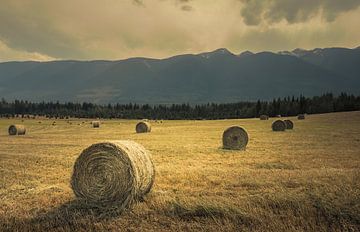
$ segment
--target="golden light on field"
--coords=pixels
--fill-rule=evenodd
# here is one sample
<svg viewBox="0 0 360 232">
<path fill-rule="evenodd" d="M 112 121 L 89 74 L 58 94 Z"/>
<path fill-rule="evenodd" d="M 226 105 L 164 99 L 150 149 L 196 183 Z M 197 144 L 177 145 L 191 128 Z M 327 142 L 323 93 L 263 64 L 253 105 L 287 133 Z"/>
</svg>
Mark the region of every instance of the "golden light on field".
<svg viewBox="0 0 360 232">
<path fill-rule="evenodd" d="M 263 121 L 258 119 L 202 121 L 164 121 L 160 123 L 152 122 L 152 133 L 137 134 L 134 130 L 137 120 L 102 120 L 100 128 L 94 128 L 83 120 L 72 120 L 72 125 L 64 120 L 57 120 L 54 126 L 52 120 L 26 120 L 22 123 L 27 127 L 27 134 L 23 136 L 8 136 L 7 131 L 8 125 L 20 123 L 20 119 L 0 119 L 0 231 L 25 231 L 30 229 L 45 230 L 75 230 L 79 231 L 100 230 L 192 230 L 221 231 L 238 230 L 279 231 L 310 230 L 325 231 L 329 229 L 338 230 L 357 230 L 359 225 L 360 185 L 360 112 L 308 115 L 305 120 L 290 118 L 294 123 L 294 129 L 283 132 L 273 132 L 271 128 L 272 119 Z M 121 215 L 113 215 L 106 218 L 96 217 L 94 212 L 81 207 L 77 202 L 70 186 L 70 179 L 74 162 L 82 150 L 92 144 L 107 140 L 133 140 L 142 145 L 151 152 L 156 169 L 156 179 L 152 190 L 145 200 Z M 249 142 L 245 151 L 231 151 L 222 149 L 222 134 L 225 129 L 234 125 L 238 125 L 246 129 L 249 135 Z"/>
</svg>

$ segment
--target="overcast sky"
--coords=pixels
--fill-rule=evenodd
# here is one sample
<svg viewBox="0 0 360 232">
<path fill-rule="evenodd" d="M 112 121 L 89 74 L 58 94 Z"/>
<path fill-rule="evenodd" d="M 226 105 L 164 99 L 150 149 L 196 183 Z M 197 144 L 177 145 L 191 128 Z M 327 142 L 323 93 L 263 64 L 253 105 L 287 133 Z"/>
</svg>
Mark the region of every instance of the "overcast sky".
<svg viewBox="0 0 360 232">
<path fill-rule="evenodd" d="M 121 59 L 135 56 L 161 58 L 184 53 L 196 53 L 214 50 L 218 48 L 227 48 L 236 54 L 246 50 L 255 51 L 269 51 L 292 50 L 298 47 L 308 49 L 319 47 L 360 47 L 360 0 L 101 0 L 1 0 L 0 7 L 0 61 L 23 60 L 79 59 L 83 60 L 102 59 Z"/>
</svg>

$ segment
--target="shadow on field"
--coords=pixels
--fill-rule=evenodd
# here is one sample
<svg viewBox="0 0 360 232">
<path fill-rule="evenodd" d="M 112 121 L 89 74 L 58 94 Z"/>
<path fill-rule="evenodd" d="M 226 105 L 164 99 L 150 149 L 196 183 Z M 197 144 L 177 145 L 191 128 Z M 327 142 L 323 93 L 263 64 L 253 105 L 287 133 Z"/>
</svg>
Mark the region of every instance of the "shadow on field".
<svg viewBox="0 0 360 232">
<path fill-rule="evenodd" d="M 34 230 L 39 231 L 58 231 L 56 230 L 65 231 L 70 231 L 82 229 L 89 231 L 99 230 L 100 223 L 120 216 L 122 212 L 115 209 L 104 211 L 104 209 L 93 207 L 79 200 L 74 200 L 63 204 L 58 207 L 46 212 L 41 212 L 36 216 L 32 218 L 22 219 L 13 217 L 5 219 L 0 217 L 0 231 L 19 231 L 19 229 L 23 231 L 30 231 Z"/>
</svg>

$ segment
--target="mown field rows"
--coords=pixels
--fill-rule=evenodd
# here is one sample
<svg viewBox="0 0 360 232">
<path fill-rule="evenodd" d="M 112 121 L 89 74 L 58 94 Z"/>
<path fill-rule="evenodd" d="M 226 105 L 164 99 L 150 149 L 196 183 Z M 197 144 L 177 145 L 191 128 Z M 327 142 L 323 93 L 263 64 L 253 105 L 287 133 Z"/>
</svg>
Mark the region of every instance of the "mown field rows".
<svg viewBox="0 0 360 232">
<path fill-rule="evenodd" d="M 71 125 L 64 120 L 57 120 L 56 125 L 52 125 L 53 120 L 40 120 L 0 119 L 0 231 L 55 230 L 60 231 L 123 230 L 136 231 L 182 231 L 186 230 L 217 231 L 243 230 L 248 231 L 298 231 L 307 230 L 328 231 L 360 231 L 360 112 L 309 115 L 306 120 L 299 121 L 293 117 L 295 128 L 284 132 L 271 132 L 271 123 L 274 119 L 262 122 L 258 119 L 203 121 L 164 121 L 160 123 L 152 122 L 152 133 L 135 134 L 136 120 L 104 120 L 98 129 L 92 128 L 88 119 L 73 120 Z M 151 192 L 144 201 L 120 215 L 110 213 L 105 216 L 80 204 L 75 198 L 69 183 L 74 162 L 81 151 L 93 143 L 109 140 L 125 140 L 137 141 L 151 152 L 156 169 L 156 180 Z M 246 129 L 250 138 L 246 151 L 229 151 L 221 149 L 221 137 L 224 130 L 231 125 L 240 125 Z M 24 123 L 28 133 L 24 136 L 8 136 L 7 131 L 8 126 L 14 123 Z"/>
</svg>

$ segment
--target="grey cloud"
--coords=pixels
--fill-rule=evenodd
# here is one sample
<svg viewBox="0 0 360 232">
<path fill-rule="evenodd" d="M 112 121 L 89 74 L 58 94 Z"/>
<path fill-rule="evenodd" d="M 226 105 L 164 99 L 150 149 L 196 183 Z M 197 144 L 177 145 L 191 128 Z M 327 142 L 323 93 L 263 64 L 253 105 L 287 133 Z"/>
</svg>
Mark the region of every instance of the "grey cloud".
<svg viewBox="0 0 360 232">
<path fill-rule="evenodd" d="M 192 11 L 193 7 L 192 9 L 192 6 L 189 5 L 185 5 L 181 7 L 181 10 L 186 11 Z"/>
<path fill-rule="evenodd" d="M 192 11 L 193 9 L 193 8 L 190 4 L 190 2 L 193 0 L 172 0 L 176 5 L 180 5 L 180 9 L 184 11 Z M 140 6 L 145 6 L 145 2 L 147 1 L 144 0 L 132 0 L 133 3 Z M 160 0 L 158 1 L 162 1 L 164 0 Z"/>
<path fill-rule="evenodd" d="M 227 42 L 232 50 L 237 51 L 243 51 L 248 50 L 257 51 L 272 50 L 270 51 L 277 50 L 285 50 L 297 46 L 295 42 L 288 37 L 287 34 L 280 31 L 276 29 L 271 29 L 263 31 L 260 31 L 255 28 L 253 30 L 249 30 L 246 34 L 239 36 L 234 36 L 230 38 Z"/>
<path fill-rule="evenodd" d="M 0 38 L 5 44 L 11 48 L 28 52 L 36 52 L 56 57 L 68 57 L 77 52 L 79 58 L 84 57 L 84 53 L 73 46 L 74 40 L 55 28 L 51 21 L 51 17 L 49 17 L 45 14 L 42 14 L 42 9 L 32 5 L 30 6 L 23 6 L 8 4 L 9 5 L 3 4 L 0 8 Z"/>
<path fill-rule="evenodd" d="M 221 47 L 227 47 L 234 51 L 250 50 L 282 50 L 299 47 L 309 48 L 321 46 L 343 46 L 350 47 L 359 46 L 360 40 L 359 31 L 355 30 L 360 14 L 360 9 L 349 11 L 358 5 L 351 1 L 345 1 L 341 4 L 337 1 L 331 0 L 327 3 L 323 0 L 305 0 L 301 1 L 287 0 L 296 5 L 286 4 L 285 0 L 212 0 L 106 0 L 107 4 L 98 1 L 78 0 L 66 0 L 59 2 L 54 2 L 46 0 L 5 0 L 1 3 L 0 12 L 0 60 L 29 59 L 43 60 L 56 58 L 61 59 L 117 59 L 137 56 L 158 57 L 166 57 L 177 54 L 186 53 L 196 53 L 212 50 Z M 329 21 L 334 20 L 331 27 L 324 21 L 308 20 L 321 12 L 323 18 Z M 279 23 L 269 27 L 268 23 L 277 22 L 284 19 L 290 22 L 310 21 L 297 25 Z M 239 15 L 239 7 L 242 7 L 245 21 Z M 243 23 L 250 25 L 261 25 L 256 27 L 249 27 Z M 261 23 L 266 19 L 266 24 Z M 341 13 L 342 17 L 336 17 Z"/>
<path fill-rule="evenodd" d="M 356 9 L 360 6 L 360 1 L 358 0 L 302 0 L 239 0 L 244 4 L 240 14 L 244 17 L 244 22 L 248 25 L 257 25 L 264 21 L 271 23 L 275 23 L 284 19 L 289 23 L 294 23 L 305 22 L 318 15 L 321 14 L 322 18 L 329 22 L 334 21 L 339 14 Z"/>
<path fill-rule="evenodd" d="M 180 5 L 180 9 L 184 11 L 191 11 L 193 10 L 193 6 L 191 5 L 191 1 L 193 0 L 175 0 L 176 3 Z"/>
<path fill-rule="evenodd" d="M 144 4 L 145 3 L 141 0 L 132 0 L 134 4 L 143 6 Z"/>
</svg>

